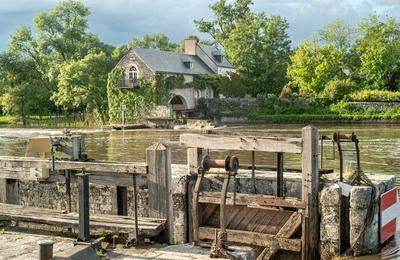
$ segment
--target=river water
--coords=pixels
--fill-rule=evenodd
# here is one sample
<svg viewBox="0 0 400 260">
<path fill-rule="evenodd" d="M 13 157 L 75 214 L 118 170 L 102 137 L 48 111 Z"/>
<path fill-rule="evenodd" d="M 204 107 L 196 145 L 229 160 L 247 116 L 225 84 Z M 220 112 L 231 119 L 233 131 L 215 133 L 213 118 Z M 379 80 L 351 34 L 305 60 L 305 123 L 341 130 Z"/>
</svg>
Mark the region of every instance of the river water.
<svg viewBox="0 0 400 260">
<path fill-rule="evenodd" d="M 186 150 L 179 146 L 179 137 L 184 131 L 146 129 L 142 130 L 103 132 L 96 131 L 84 133 L 86 149 L 89 157 L 98 160 L 123 161 L 145 161 L 145 149 L 155 142 L 161 141 L 170 145 L 172 149 L 172 163 L 186 163 Z M 366 172 L 397 175 L 400 180 L 400 124 L 371 124 L 337 125 L 321 124 L 315 126 L 319 128 L 321 134 L 331 136 L 333 132 L 338 131 L 342 133 L 356 133 L 360 141 L 362 171 Z M 34 136 L 61 134 L 61 130 L 1 128 L 0 133 L 0 155 L 21 156 L 36 156 L 26 149 L 28 139 Z M 230 126 L 220 131 L 232 134 L 264 136 L 270 135 L 280 135 L 301 136 L 301 129 L 305 125 L 252 125 Z M 365 258 L 368 259 L 400 259 L 400 246 L 400 233 L 398 233 L 397 239 L 389 243 L 382 251 L 381 255 Z M 329 168 L 338 169 L 338 160 L 333 160 L 332 142 L 325 142 L 324 150 L 323 168 Z M 228 154 L 235 154 L 239 157 L 242 164 L 251 164 L 251 152 L 211 151 L 212 158 L 223 158 Z M 356 166 L 355 159 L 354 147 L 350 144 L 344 144 L 345 171 L 351 171 Z M 276 155 L 267 153 L 256 153 L 256 164 L 274 165 Z M 300 156 L 285 155 L 285 166 L 300 167 Z"/>
</svg>

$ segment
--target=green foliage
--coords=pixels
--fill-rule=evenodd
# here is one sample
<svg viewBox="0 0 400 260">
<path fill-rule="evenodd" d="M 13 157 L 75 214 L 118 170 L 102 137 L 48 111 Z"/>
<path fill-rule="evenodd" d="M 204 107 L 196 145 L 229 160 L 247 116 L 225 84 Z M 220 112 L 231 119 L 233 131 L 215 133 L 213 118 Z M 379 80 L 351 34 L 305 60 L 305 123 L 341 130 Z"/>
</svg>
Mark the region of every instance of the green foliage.
<svg viewBox="0 0 400 260">
<path fill-rule="evenodd" d="M 103 249 L 96 249 L 96 256 L 101 257 L 106 257 L 107 255 L 107 251 Z"/>
<path fill-rule="evenodd" d="M 58 79 L 58 91 L 53 94 L 52 100 L 54 100 L 56 105 L 61 107 L 66 111 L 71 112 L 77 110 L 82 110 L 88 113 L 95 113 L 104 125 L 108 118 L 107 81 L 107 76 L 113 65 L 112 61 L 107 57 L 105 53 L 101 52 L 102 53 L 91 53 L 82 59 L 77 61 L 71 61 L 62 65 Z"/>
<path fill-rule="evenodd" d="M 396 92 L 381 90 L 361 90 L 350 95 L 349 98 L 350 101 L 361 102 L 400 102 L 400 92 Z"/>
<path fill-rule="evenodd" d="M 145 117 L 149 113 L 156 103 L 157 99 L 157 95 L 156 82 L 144 81 L 145 80 L 140 81 L 140 89 L 132 90 L 124 90 L 119 87 L 119 80 L 124 79 L 124 71 L 120 68 L 115 68 L 108 76 L 107 90 L 108 104 L 109 110 L 108 108 L 109 120 L 112 122 L 121 122 L 121 117 L 122 117 L 120 109 L 121 104 L 125 104 L 127 108 L 126 115 L 126 120 L 131 122 L 139 120 Z"/>
<path fill-rule="evenodd" d="M 178 44 L 170 42 L 169 38 L 165 35 L 161 33 L 160 34 L 146 35 L 143 36 L 142 39 L 132 38 L 128 45 L 130 49 L 130 47 L 134 47 L 150 49 L 154 49 L 166 51 L 176 51 L 180 47 Z"/>
<path fill-rule="evenodd" d="M 331 102 L 336 102 L 344 99 L 344 97 L 352 93 L 356 90 L 358 89 L 358 87 L 354 82 L 349 79 L 344 79 L 346 80 L 332 80 L 328 82 L 325 88 L 321 94 L 322 97 L 325 98 Z"/>
<path fill-rule="evenodd" d="M 44 86 L 40 76 L 37 74 L 32 60 L 27 60 L 19 56 L 9 53 L 0 56 L 0 78 L 2 79 L 0 82 L 1 94 L 0 102 L 2 109 L 5 114 L 15 116 L 26 125 L 28 117 L 33 114 L 43 115 L 48 113 L 49 102 L 48 101 L 49 97 L 47 89 Z"/>
<path fill-rule="evenodd" d="M 290 46 L 290 40 L 287 33 L 288 25 L 287 21 L 279 16 L 268 16 L 263 13 L 255 13 L 251 12 L 250 7 L 253 1 L 247 0 L 237 0 L 232 4 L 228 4 L 225 0 L 221 0 L 210 7 L 216 18 L 208 22 L 203 19 L 195 21 L 200 32 L 207 33 L 219 44 L 223 47 L 230 61 L 236 66 L 236 70 L 245 80 L 246 93 L 250 94 L 254 97 L 261 93 L 279 93 L 280 90 L 287 81 L 285 76 L 287 67 L 289 62 Z"/>
<path fill-rule="evenodd" d="M 344 50 L 349 50 L 352 44 L 352 42 L 355 38 L 355 31 L 351 24 L 342 20 L 336 20 L 330 24 L 324 29 L 319 31 L 319 36 L 320 40 L 323 44 L 330 45 L 336 48 Z"/>
<path fill-rule="evenodd" d="M 315 40 L 311 41 L 306 41 L 301 45 L 297 49 L 291 57 L 291 64 L 288 69 L 287 73 L 291 80 L 290 83 L 298 87 L 301 94 L 308 94 L 319 93 L 324 90 L 327 83 L 333 79 L 340 78 L 345 67 L 343 63 L 343 59 L 344 51 L 329 45 L 319 46 Z"/>
<path fill-rule="evenodd" d="M 4 235 L 5 233 L 5 232 L 4 228 L 0 228 L 0 235 Z"/>
<path fill-rule="evenodd" d="M 356 44 L 355 49 L 359 54 L 360 58 L 360 72 L 363 78 L 363 84 L 366 88 L 373 89 L 384 89 L 395 90 L 399 88 L 400 68 L 400 24 L 396 22 L 394 18 L 390 18 L 385 22 L 380 21 L 377 15 L 373 15 L 361 22 L 358 29 L 361 36 Z"/>
</svg>

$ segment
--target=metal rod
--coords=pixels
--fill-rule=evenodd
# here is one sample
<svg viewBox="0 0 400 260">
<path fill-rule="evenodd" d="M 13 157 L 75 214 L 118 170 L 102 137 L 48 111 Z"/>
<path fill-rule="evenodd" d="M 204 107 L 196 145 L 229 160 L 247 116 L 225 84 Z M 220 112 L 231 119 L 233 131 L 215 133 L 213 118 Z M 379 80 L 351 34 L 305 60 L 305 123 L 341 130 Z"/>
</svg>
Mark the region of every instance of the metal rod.
<svg viewBox="0 0 400 260">
<path fill-rule="evenodd" d="M 257 193 L 255 179 L 255 151 L 252 151 L 252 166 L 251 164 L 252 173 L 251 175 L 252 179 L 253 193 L 255 194 Z"/>
<path fill-rule="evenodd" d="M 137 244 L 139 240 L 138 227 L 138 208 L 137 189 L 136 178 L 136 174 L 133 174 L 133 183 L 134 201 L 134 210 L 135 228 L 135 238 Z"/>
<path fill-rule="evenodd" d="M 320 165 L 321 169 L 323 169 L 323 155 L 324 151 L 323 148 L 324 138 L 321 138 L 321 150 Z"/>
<path fill-rule="evenodd" d="M 88 174 L 83 173 L 81 174 L 77 174 L 78 178 L 78 182 L 79 204 L 79 231 L 78 240 L 81 241 L 86 242 L 90 240 L 89 221 L 89 178 Z"/>
<path fill-rule="evenodd" d="M 66 188 L 67 204 L 67 208 L 69 213 L 72 212 L 72 207 L 71 190 L 71 174 L 70 170 L 65 170 L 65 177 L 66 183 L 65 181 Z"/>
<path fill-rule="evenodd" d="M 283 153 L 277 153 L 277 197 L 283 197 L 284 195 L 283 174 L 283 166 L 284 162 Z"/>
<path fill-rule="evenodd" d="M 220 215 L 220 224 L 221 232 L 226 232 L 226 202 L 227 192 L 230 176 L 230 172 L 227 172 L 225 175 L 224 181 L 221 193 Z"/>
</svg>

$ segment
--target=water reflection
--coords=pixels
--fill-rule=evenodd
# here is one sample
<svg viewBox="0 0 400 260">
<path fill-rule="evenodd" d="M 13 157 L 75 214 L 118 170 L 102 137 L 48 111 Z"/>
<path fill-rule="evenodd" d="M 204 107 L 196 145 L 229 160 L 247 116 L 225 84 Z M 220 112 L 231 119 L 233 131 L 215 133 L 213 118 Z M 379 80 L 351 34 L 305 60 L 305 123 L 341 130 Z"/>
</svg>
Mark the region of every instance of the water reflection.
<svg viewBox="0 0 400 260">
<path fill-rule="evenodd" d="M 179 137 L 182 131 L 160 130 L 149 130 L 145 130 L 89 133 L 85 134 L 86 149 L 89 157 L 99 160 L 124 161 L 145 161 L 146 148 L 155 142 L 163 141 L 172 147 L 172 163 L 186 163 L 186 150 L 179 145 Z M 400 125 L 376 124 L 334 125 L 316 125 L 320 130 L 320 134 L 331 135 L 336 131 L 347 133 L 355 132 L 359 136 L 361 153 L 361 167 L 366 172 L 399 175 L 400 163 L 400 148 Z M 29 139 L 34 136 L 60 134 L 61 130 L 21 129 L 0 129 L 0 155 L 21 156 L 27 156 L 26 146 Z M 272 135 L 293 135 L 300 136 L 303 125 L 253 125 L 251 126 L 233 126 L 226 128 L 223 132 L 245 135 L 255 135 L 259 136 Z M 400 240 L 398 232 L 396 240 L 390 242 L 382 251 L 380 258 L 385 259 L 400 259 L 400 250 L 397 244 Z M 251 164 L 251 152 L 215 151 L 209 151 L 213 157 L 223 158 L 228 154 L 234 154 L 238 155 L 242 164 Z M 333 161 L 332 144 L 327 142 L 324 147 L 324 168 L 331 168 L 338 169 L 338 161 Z M 256 153 L 256 164 L 275 165 L 276 154 L 264 153 Z M 355 152 L 345 150 L 344 155 L 346 159 L 345 165 L 349 170 L 355 168 Z M 285 154 L 285 166 L 300 167 L 300 156 Z M 377 259 L 379 256 L 368 256 L 360 259 Z M 344 149 L 349 150 L 355 148 L 347 145 Z"/>
</svg>

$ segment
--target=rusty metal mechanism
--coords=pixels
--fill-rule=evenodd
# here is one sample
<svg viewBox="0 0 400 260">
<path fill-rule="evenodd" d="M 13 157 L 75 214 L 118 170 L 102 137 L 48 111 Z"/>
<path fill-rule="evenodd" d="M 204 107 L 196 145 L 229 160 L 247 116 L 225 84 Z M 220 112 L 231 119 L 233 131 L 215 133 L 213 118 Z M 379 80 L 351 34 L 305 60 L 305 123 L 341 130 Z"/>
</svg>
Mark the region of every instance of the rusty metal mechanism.
<svg viewBox="0 0 400 260">
<path fill-rule="evenodd" d="M 213 258 L 220 258 L 220 257 L 233 259 L 233 256 L 227 251 L 226 212 L 226 203 L 228 187 L 230 179 L 233 175 L 234 179 L 234 186 L 233 201 L 235 204 L 236 196 L 236 177 L 238 172 L 239 166 L 239 159 L 235 156 L 228 156 L 223 160 L 215 160 L 211 159 L 207 154 L 203 159 L 198 170 L 198 174 L 194 189 L 193 203 L 194 211 L 196 212 L 198 211 L 197 207 L 198 203 L 200 186 L 205 173 L 209 171 L 212 168 L 221 168 L 225 169 L 224 180 L 221 191 L 220 214 L 220 230 L 215 230 L 215 238 L 212 244 L 211 249 L 210 257 Z M 194 232 L 195 240 L 196 242 L 198 239 L 198 235 L 197 231 Z M 195 218 L 194 221 L 198 221 Z M 195 225 L 199 225 L 196 222 Z"/>
<path fill-rule="evenodd" d="M 232 257 L 227 250 L 227 241 L 226 224 L 227 226 L 226 219 L 226 200 L 228 187 L 230 179 L 232 175 L 236 178 L 239 166 L 239 161 L 237 157 L 233 156 L 227 156 L 224 162 L 225 173 L 224 180 L 221 192 L 220 215 L 220 232 L 216 231 L 216 238 L 212 244 L 210 255 L 211 258 L 218 258 L 222 257 L 227 258 L 232 258 Z M 236 188 L 235 184 L 234 191 L 234 196 L 233 201 L 235 201 Z M 236 185 L 236 179 L 235 182 Z"/>
<path fill-rule="evenodd" d="M 335 160 L 335 143 L 336 145 L 338 150 L 339 156 L 339 166 L 340 178 L 339 176 L 340 181 L 343 181 L 344 163 L 344 157 L 343 152 L 346 151 L 354 151 L 356 154 L 356 161 L 357 163 L 356 174 L 358 174 L 362 172 L 361 168 L 360 157 L 359 140 L 357 136 L 354 132 L 350 134 L 342 134 L 339 132 L 335 132 L 331 138 L 327 136 L 321 136 L 321 169 L 323 165 L 323 142 L 327 140 L 332 141 L 333 147 L 332 146 L 333 152 L 333 160 Z M 355 149 L 353 150 L 344 150 L 342 146 L 342 143 L 354 143 Z"/>
</svg>

